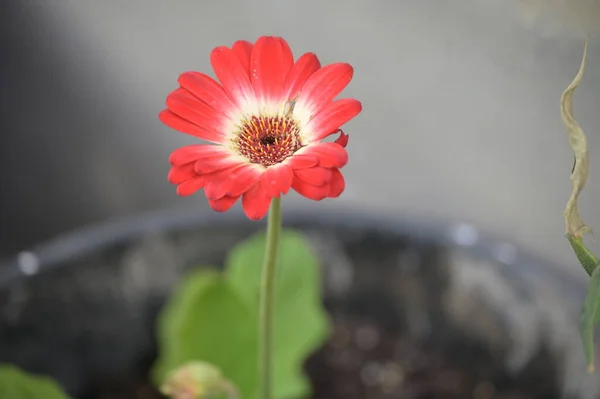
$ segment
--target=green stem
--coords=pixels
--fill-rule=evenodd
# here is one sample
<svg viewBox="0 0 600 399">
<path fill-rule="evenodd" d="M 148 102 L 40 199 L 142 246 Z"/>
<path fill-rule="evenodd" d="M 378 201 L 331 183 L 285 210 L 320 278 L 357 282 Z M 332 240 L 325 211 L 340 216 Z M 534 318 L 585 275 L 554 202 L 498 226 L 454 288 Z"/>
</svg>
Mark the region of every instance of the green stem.
<svg viewBox="0 0 600 399">
<path fill-rule="evenodd" d="M 273 351 L 273 322 L 275 285 L 276 265 L 279 239 L 282 221 L 281 212 L 281 197 L 272 200 L 268 218 L 268 222 L 265 253 L 261 281 L 259 304 L 259 399 L 272 399 Z"/>
</svg>

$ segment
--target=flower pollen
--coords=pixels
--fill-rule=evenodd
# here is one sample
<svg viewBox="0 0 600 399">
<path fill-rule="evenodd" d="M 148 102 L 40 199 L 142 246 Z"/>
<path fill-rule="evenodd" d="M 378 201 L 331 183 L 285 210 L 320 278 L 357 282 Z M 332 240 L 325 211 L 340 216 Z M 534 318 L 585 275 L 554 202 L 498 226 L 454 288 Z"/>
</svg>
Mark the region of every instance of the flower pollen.
<svg viewBox="0 0 600 399">
<path fill-rule="evenodd" d="M 245 121 L 234 141 L 238 153 L 247 158 L 249 162 L 267 167 L 280 163 L 292 155 L 302 147 L 297 123 L 289 117 L 280 115 L 278 116 L 253 116 Z"/>
</svg>

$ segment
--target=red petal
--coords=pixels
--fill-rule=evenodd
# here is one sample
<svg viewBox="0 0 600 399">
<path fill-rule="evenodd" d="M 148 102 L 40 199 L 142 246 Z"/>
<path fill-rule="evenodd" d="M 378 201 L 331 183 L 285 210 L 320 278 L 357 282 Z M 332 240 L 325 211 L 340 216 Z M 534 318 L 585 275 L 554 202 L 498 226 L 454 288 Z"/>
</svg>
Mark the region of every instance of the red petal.
<svg viewBox="0 0 600 399">
<path fill-rule="evenodd" d="M 212 134 L 201 138 L 214 142 L 223 142 L 226 135 L 226 131 L 224 126 L 227 119 L 224 115 L 217 112 L 207 104 L 201 101 L 185 89 L 181 88 L 169 94 L 166 101 L 167 108 L 175 114 Z"/>
<path fill-rule="evenodd" d="M 329 190 L 328 197 L 332 198 L 336 198 L 341 195 L 345 188 L 345 181 L 343 175 L 338 168 L 331 169 L 332 173 L 331 180 L 329 184 Z"/>
<path fill-rule="evenodd" d="M 213 69 L 217 77 L 221 83 L 225 91 L 233 102 L 240 108 L 244 108 L 247 104 L 255 101 L 254 92 L 247 72 L 244 68 L 237 55 L 229 48 L 222 46 L 214 49 L 211 54 L 210 58 Z"/>
<path fill-rule="evenodd" d="M 271 197 L 264 192 L 261 187 L 261 184 L 256 184 L 242 196 L 242 206 L 247 217 L 252 220 L 260 220 L 267 214 L 271 201 Z"/>
<path fill-rule="evenodd" d="M 308 184 L 297 178 L 295 178 L 291 187 L 300 194 L 307 198 L 314 200 L 321 200 L 327 197 L 330 189 L 328 185 L 321 186 L 319 187 Z"/>
<path fill-rule="evenodd" d="M 219 171 L 236 166 L 241 165 L 242 162 L 238 159 L 232 157 L 230 156 L 223 155 L 215 157 L 201 159 L 195 162 L 195 171 L 199 174 L 207 174 Z"/>
<path fill-rule="evenodd" d="M 297 105 L 307 108 L 311 113 L 315 113 L 328 104 L 348 85 L 352 78 L 353 74 L 353 70 L 352 66 L 346 63 L 336 63 L 323 67 L 310 76 L 301 90 L 298 98 Z"/>
<path fill-rule="evenodd" d="M 242 40 L 235 42 L 232 47 L 232 50 L 236 55 L 240 61 L 244 70 L 247 72 L 249 79 L 250 77 L 250 59 L 253 46 L 250 42 Z"/>
<path fill-rule="evenodd" d="M 258 39 L 253 48 L 250 63 L 250 74 L 256 97 L 261 103 L 283 102 L 283 87 L 286 77 L 293 65 L 293 56 L 289 47 L 283 39 L 277 37 L 263 36 Z"/>
<path fill-rule="evenodd" d="M 227 196 L 217 199 L 209 199 L 209 204 L 213 210 L 217 211 L 218 212 L 225 212 L 231 208 L 235 203 L 238 199 L 240 197 L 232 197 Z"/>
<path fill-rule="evenodd" d="M 197 125 L 179 116 L 167 109 L 160 112 L 159 119 L 166 125 L 180 132 L 192 135 L 199 138 L 219 144 L 223 141 L 223 136 L 218 135 L 215 131 Z"/>
<path fill-rule="evenodd" d="M 229 152 L 221 146 L 213 145 L 192 145 L 188 146 L 182 147 L 173 151 L 169 159 L 170 164 L 176 166 L 183 165 L 204 158 L 208 158 L 218 156 L 227 156 Z"/>
<path fill-rule="evenodd" d="M 309 77 L 322 67 L 316 55 L 312 53 L 306 53 L 297 60 L 288 74 L 284 86 L 284 91 L 286 94 L 286 100 L 295 98 L 300 90 L 304 85 Z"/>
<path fill-rule="evenodd" d="M 261 188 L 271 197 L 278 197 L 282 194 L 287 194 L 291 186 L 293 179 L 293 170 L 288 166 L 284 164 L 278 164 L 267 168 L 263 173 L 261 177 Z"/>
<path fill-rule="evenodd" d="M 285 163 L 289 165 L 293 169 L 301 169 L 310 168 L 318 164 L 318 160 L 317 156 L 309 154 L 296 153 L 286 160 Z"/>
<path fill-rule="evenodd" d="M 168 181 L 172 184 L 179 184 L 198 176 L 194 169 L 194 162 L 187 164 L 179 166 L 173 166 L 170 170 L 168 176 Z"/>
<path fill-rule="evenodd" d="M 181 196 L 188 196 L 194 193 L 200 189 L 205 186 L 205 178 L 199 175 L 198 177 L 188 180 L 182 183 L 177 186 L 177 194 Z"/>
<path fill-rule="evenodd" d="M 296 177 L 304 182 L 314 186 L 322 186 L 326 184 L 331 180 L 332 176 L 331 169 L 327 168 L 317 167 L 312 168 L 308 169 L 295 170 L 294 173 Z"/>
<path fill-rule="evenodd" d="M 308 133 L 309 131 L 314 141 L 319 141 L 328 136 L 336 132 L 338 128 L 360 113 L 362 109 L 362 106 L 360 102 L 354 99 L 341 99 L 326 105 L 312 118 L 305 128 Z"/>
<path fill-rule="evenodd" d="M 334 168 L 332 167 L 341 168 L 348 162 L 348 153 L 343 147 L 336 143 L 330 142 L 323 142 L 321 143 L 316 143 L 303 148 L 302 150 L 311 155 L 317 156 L 319 160 L 319 166 L 327 168 Z"/>
<path fill-rule="evenodd" d="M 336 131 L 340 133 L 340 135 L 334 142 L 339 145 L 345 148 L 347 146 L 349 139 L 349 135 L 345 134 L 341 129 L 338 129 L 338 131 Z"/>
<path fill-rule="evenodd" d="M 210 77 L 200 72 L 183 72 L 180 76 L 178 80 L 179 85 L 191 93 L 196 97 L 218 112 L 227 115 L 234 106 L 232 102 L 220 84 Z"/>
<path fill-rule="evenodd" d="M 223 171 L 210 176 L 210 178 L 205 188 L 205 193 L 208 198 L 212 199 L 221 198 L 224 196 L 229 196 L 238 197 L 255 185 L 259 180 L 261 176 L 261 169 L 255 165 L 248 164 L 244 164 Z"/>
</svg>

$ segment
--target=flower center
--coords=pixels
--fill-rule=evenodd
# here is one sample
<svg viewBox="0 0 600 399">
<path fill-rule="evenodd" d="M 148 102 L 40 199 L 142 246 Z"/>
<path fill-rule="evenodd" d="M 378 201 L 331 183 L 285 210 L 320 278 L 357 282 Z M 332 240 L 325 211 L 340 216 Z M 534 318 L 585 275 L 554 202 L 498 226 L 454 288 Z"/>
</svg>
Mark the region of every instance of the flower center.
<svg viewBox="0 0 600 399">
<path fill-rule="evenodd" d="M 299 128 L 294 120 L 286 116 L 253 116 L 246 120 L 241 128 L 239 133 L 234 142 L 239 153 L 245 157 L 252 163 L 261 165 L 265 167 L 280 163 L 302 147 L 299 132 Z"/>
</svg>

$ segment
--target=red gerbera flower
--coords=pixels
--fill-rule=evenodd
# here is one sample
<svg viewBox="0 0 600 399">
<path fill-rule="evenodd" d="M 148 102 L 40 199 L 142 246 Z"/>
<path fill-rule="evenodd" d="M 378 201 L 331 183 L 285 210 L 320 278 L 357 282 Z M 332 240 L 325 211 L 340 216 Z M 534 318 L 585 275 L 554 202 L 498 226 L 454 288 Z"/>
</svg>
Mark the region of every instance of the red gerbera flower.
<svg viewBox="0 0 600 399">
<path fill-rule="evenodd" d="M 168 95 L 166 102 L 167 109 L 160 113 L 160 120 L 170 127 L 213 143 L 188 146 L 175 150 L 170 157 L 171 168 L 168 181 L 177 185 L 178 195 L 187 196 L 203 188 L 212 208 L 217 211 L 226 211 L 241 197 L 244 211 L 249 218 L 254 220 L 263 218 L 267 212 L 272 198 L 285 194 L 292 188 L 305 197 L 315 200 L 338 196 L 344 191 L 345 183 L 340 170 L 349 160 L 345 147 L 349 138 L 338 128 L 361 112 L 361 103 L 354 99 L 333 99 L 350 83 L 354 69 L 347 63 L 336 63 L 322 67 L 315 54 L 307 53 L 294 62 L 292 52 L 284 39 L 275 37 L 260 37 L 254 45 L 246 41 L 238 41 L 230 48 L 222 46 L 214 49 L 209 60 L 221 85 L 208 76 L 199 72 L 186 72 L 180 75 L 178 82 L 180 87 Z M 334 142 L 321 142 L 326 137 L 339 132 L 341 136 Z"/>
</svg>

